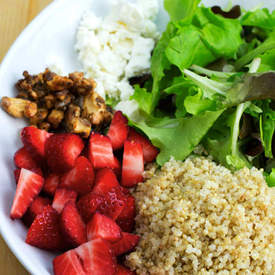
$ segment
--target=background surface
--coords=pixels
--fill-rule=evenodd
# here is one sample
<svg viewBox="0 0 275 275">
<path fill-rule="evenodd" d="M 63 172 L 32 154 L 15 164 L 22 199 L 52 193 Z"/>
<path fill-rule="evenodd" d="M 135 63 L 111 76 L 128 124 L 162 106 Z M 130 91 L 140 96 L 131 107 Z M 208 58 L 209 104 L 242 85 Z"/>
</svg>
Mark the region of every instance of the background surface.
<svg viewBox="0 0 275 275">
<path fill-rule="evenodd" d="M 31 20 L 45 7 L 53 0 L 0 0 L 0 63 L 11 45 L 20 33 Z M 0 274 L 11 275 L 24 275 L 28 274 L 22 266 L 9 250 L 5 243 L 0 236 Z"/>
</svg>

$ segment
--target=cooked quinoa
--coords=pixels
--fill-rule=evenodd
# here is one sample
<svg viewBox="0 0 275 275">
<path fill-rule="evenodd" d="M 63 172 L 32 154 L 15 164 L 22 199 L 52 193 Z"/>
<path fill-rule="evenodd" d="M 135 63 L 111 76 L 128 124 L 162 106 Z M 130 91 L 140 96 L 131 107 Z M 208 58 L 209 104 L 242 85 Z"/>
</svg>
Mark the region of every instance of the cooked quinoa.
<svg viewBox="0 0 275 275">
<path fill-rule="evenodd" d="M 153 274 L 157 275 L 168 274 L 266 274 L 271 275 L 275 273 L 275 197 L 271 189 L 267 187 L 261 171 L 255 168 L 249 169 L 245 168 L 234 173 L 208 159 L 200 157 L 192 157 L 183 162 L 171 160 L 158 171 L 151 170 L 147 172 L 147 181 L 139 184 L 135 193 L 138 214 L 136 218 L 136 233 L 142 237 L 136 250 L 127 257 L 126 264 L 138 274 Z"/>
</svg>

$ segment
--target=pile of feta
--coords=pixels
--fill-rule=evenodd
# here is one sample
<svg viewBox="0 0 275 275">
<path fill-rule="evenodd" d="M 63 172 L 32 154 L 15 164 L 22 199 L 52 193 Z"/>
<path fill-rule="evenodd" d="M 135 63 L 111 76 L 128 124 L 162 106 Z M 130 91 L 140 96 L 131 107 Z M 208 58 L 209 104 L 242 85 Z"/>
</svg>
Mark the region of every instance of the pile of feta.
<svg viewBox="0 0 275 275">
<path fill-rule="evenodd" d="M 113 1 L 113 5 L 108 15 L 103 18 L 97 17 L 93 12 L 86 12 L 83 16 L 77 31 L 76 42 L 75 46 L 79 59 L 82 64 L 86 76 L 94 79 L 97 83 L 96 91 L 104 98 L 113 98 L 121 102 L 120 105 L 131 104 L 135 104 L 129 101 L 129 97 L 135 92 L 129 82 L 130 78 L 148 73 L 150 69 L 151 52 L 159 35 L 154 21 L 159 9 L 158 0 L 138 0 L 134 3 L 124 0 Z"/>
</svg>

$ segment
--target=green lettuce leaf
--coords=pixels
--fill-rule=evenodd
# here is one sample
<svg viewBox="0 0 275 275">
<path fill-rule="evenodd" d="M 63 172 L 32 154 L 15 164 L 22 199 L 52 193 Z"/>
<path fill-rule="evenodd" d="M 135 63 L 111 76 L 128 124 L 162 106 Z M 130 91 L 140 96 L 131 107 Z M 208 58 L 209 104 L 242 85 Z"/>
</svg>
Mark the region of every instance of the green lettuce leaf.
<svg viewBox="0 0 275 275">
<path fill-rule="evenodd" d="M 260 66 L 258 70 L 258 72 L 264 72 L 268 71 L 275 70 L 275 49 L 274 49 L 267 51 L 263 54 L 262 54 L 258 57 L 261 58 L 261 62 Z"/>
<path fill-rule="evenodd" d="M 266 181 L 269 187 L 275 187 L 275 168 L 272 168 L 272 169 L 271 173 L 266 176 Z"/>
</svg>

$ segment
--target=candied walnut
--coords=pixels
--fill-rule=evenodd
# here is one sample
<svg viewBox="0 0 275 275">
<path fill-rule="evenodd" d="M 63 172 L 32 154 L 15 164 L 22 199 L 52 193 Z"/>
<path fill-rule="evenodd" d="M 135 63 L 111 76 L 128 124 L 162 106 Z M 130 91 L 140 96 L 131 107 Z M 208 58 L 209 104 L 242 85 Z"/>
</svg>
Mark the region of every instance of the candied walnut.
<svg viewBox="0 0 275 275">
<path fill-rule="evenodd" d="M 73 85 L 73 81 L 67 77 L 56 75 L 54 75 L 52 79 L 46 82 L 48 86 L 51 91 L 62 91 L 62 90 L 71 88 Z"/>
<path fill-rule="evenodd" d="M 93 92 L 88 95 L 84 97 L 82 117 L 86 118 L 90 121 L 92 125 L 96 125 L 97 126 L 108 122 L 111 121 L 112 117 L 112 113 L 107 109 L 107 107 L 103 98 L 99 96 L 96 92 Z"/>
<path fill-rule="evenodd" d="M 51 127 L 51 124 L 47 122 L 42 122 L 38 124 L 38 128 L 46 131 L 49 131 Z"/>
<path fill-rule="evenodd" d="M 46 119 L 48 114 L 48 110 L 44 108 L 39 108 L 37 111 L 37 112 L 34 116 L 30 118 L 30 124 L 33 125 L 37 125 L 42 122 Z"/>
<path fill-rule="evenodd" d="M 2 108 L 8 113 L 12 116 L 17 118 L 21 118 L 25 116 L 28 117 L 34 116 L 35 115 L 37 111 L 37 107 L 36 103 L 24 99 L 18 98 L 2 97 L 1 104 Z"/>
<path fill-rule="evenodd" d="M 58 128 L 59 125 L 62 121 L 64 117 L 64 112 L 60 110 L 52 110 L 47 119 L 49 123 L 54 127 L 52 128 Z"/>
<path fill-rule="evenodd" d="M 55 97 L 51 94 L 48 95 L 44 97 L 45 107 L 48 109 L 52 109 L 54 107 L 55 103 Z"/>
<path fill-rule="evenodd" d="M 81 72 L 75 72 L 68 75 L 71 80 L 73 80 L 74 86 L 74 91 L 78 94 L 82 96 L 88 95 L 89 93 L 93 91 L 96 85 L 95 81 L 91 79 L 88 79 L 84 78 L 84 74 Z"/>
</svg>

